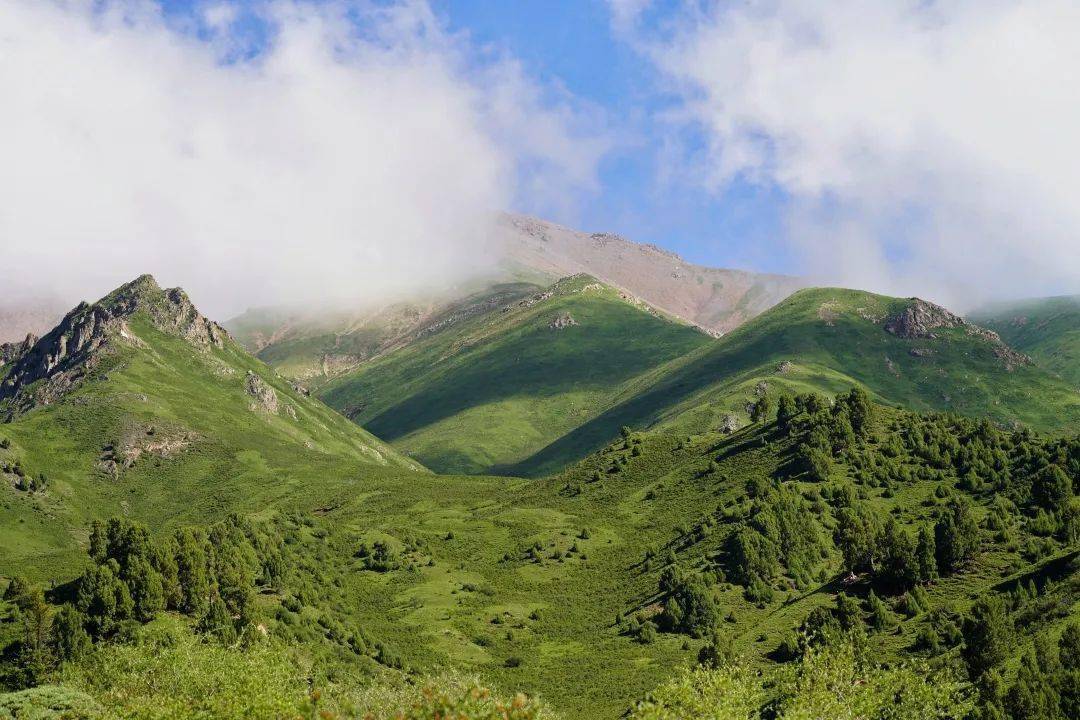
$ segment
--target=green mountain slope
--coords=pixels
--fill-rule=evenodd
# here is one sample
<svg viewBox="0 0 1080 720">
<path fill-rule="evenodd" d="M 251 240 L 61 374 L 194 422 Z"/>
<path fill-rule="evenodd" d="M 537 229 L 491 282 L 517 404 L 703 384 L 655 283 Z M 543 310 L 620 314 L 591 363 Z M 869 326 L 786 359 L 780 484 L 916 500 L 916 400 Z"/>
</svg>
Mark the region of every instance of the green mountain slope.
<svg viewBox="0 0 1080 720">
<path fill-rule="evenodd" d="M 146 275 L 92 305 L 79 305 L 51 332 L 0 369 L 0 412 L 9 419 L 0 429 L 8 447 L 0 450 L 4 490 L 18 488 L 0 507 L 0 554 L 7 567 L 33 568 L 34 574 L 46 578 L 71 561 L 71 551 L 90 518 L 122 514 L 138 505 L 140 516 L 153 523 L 204 519 L 229 508 L 257 508 L 270 499 L 305 493 L 312 482 L 346 482 L 370 472 L 415 471 L 421 468 L 319 402 L 304 395 L 252 357 L 216 325 L 200 316 L 180 290 L 162 290 Z"/>
<path fill-rule="evenodd" d="M 987 332 L 938 307 L 919 300 L 892 298 L 854 290 L 809 289 L 800 291 L 729 334 L 663 367 L 663 372 L 641 378 L 623 391 L 624 399 L 509 471 L 536 474 L 556 470 L 565 457 L 580 457 L 609 441 L 623 424 L 641 428 L 670 423 L 694 431 L 719 425 L 726 417 L 735 427 L 747 420 L 747 405 L 766 387 L 835 392 L 858 383 L 869 390 L 878 400 L 916 410 L 948 410 L 1005 423 L 1020 422 L 1048 431 L 1065 431 L 1080 425 L 1080 391 L 1038 367 Z"/>
<path fill-rule="evenodd" d="M 335 712 L 368 685 L 400 665 L 424 676 L 450 666 L 481 676 L 495 687 L 538 695 L 563 718 L 615 718 L 710 646 L 714 629 L 750 677 L 774 671 L 800 653 L 799 631 L 831 630 L 842 621 L 858 632 L 868 657 L 891 664 L 915 659 L 934 663 L 935 675 L 957 672 L 968 690 L 963 628 L 979 598 L 1004 599 L 1010 630 L 1008 648 L 993 659 L 1003 688 L 1016 681 L 1018 664 L 1040 634 L 1055 643 L 1066 624 L 1080 618 L 1080 588 L 1076 574 L 1080 516 L 1072 490 L 1049 497 L 1040 479 L 1051 465 L 1080 481 L 1080 443 L 1008 432 L 974 421 L 876 407 L 854 433 L 850 397 L 835 403 L 805 401 L 794 416 L 725 433 L 638 432 L 611 444 L 556 477 L 536 481 L 372 474 L 357 486 L 312 484 L 302 506 L 272 501 L 252 515 L 268 535 L 256 548 L 280 549 L 282 578 L 273 584 L 260 580 L 254 618 L 276 642 L 243 651 L 255 659 L 282 648 L 295 653 L 253 670 L 297 696 L 313 682 Z M 174 616 L 163 639 L 101 643 L 101 649 L 64 676 L 105 703 L 184 706 L 171 689 L 178 684 L 201 707 L 212 702 L 198 693 L 211 680 L 186 673 L 236 673 L 247 667 L 209 638 L 202 644 L 175 639 Z M 962 498 L 963 557 L 932 551 L 935 577 L 924 578 L 914 549 L 918 532 L 943 526 L 941 547 L 953 541 L 947 523 L 955 498 Z M 814 477 L 796 461 L 804 446 L 827 442 L 828 465 Z M 239 708 L 249 697 L 266 702 L 286 690 L 233 680 Z M 144 677 L 165 671 L 158 656 L 184 662 L 184 673 L 164 672 L 170 684 L 145 683 Z M 862 547 L 845 532 L 867 528 Z M 370 550 L 377 542 L 389 549 L 375 562 Z M 165 620 L 145 626 L 151 637 Z M 736 550 L 757 546 L 760 557 Z M 372 654 L 381 659 L 366 677 Z M 376 638 L 390 648 L 374 653 Z"/>
<path fill-rule="evenodd" d="M 243 346 L 286 377 L 300 380 L 310 387 L 316 387 L 384 353 L 403 346 L 421 337 L 472 317 L 488 313 L 540 291 L 540 286 L 527 282 L 504 282 L 494 284 L 476 283 L 454 290 L 349 312 L 308 310 L 298 311 L 271 308 L 253 309 L 227 322 L 226 327 Z"/>
<path fill-rule="evenodd" d="M 618 399 L 627 385 L 672 360 L 711 342 L 710 338 L 694 328 L 668 320 L 648 307 L 587 276 L 577 276 L 559 282 L 548 290 L 432 334 L 374 360 L 318 389 L 319 397 L 387 441 L 439 472 L 491 473 L 502 466 L 517 463 L 588 420 Z M 581 456 L 562 456 L 555 461 L 564 464 Z"/>
<path fill-rule="evenodd" d="M 1042 367 L 1058 375 L 1076 387 L 1080 387 L 1080 296 L 1063 296 L 997 304 L 981 309 L 972 314 L 972 320 L 999 333 L 1004 340 L 1014 347 L 1030 355 Z"/>
</svg>

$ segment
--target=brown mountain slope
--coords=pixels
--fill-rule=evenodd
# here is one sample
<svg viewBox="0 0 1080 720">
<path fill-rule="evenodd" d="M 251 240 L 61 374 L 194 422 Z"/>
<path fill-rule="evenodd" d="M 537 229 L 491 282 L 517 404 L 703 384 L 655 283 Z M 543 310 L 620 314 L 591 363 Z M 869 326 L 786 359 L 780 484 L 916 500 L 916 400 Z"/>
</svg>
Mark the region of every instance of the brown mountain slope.
<svg viewBox="0 0 1080 720">
<path fill-rule="evenodd" d="M 610 233 L 586 233 L 527 216 L 506 214 L 499 221 L 499 239 L 509 262 L 557 278 L 580 273 L 586 273 L 639 297 L 657 308 L 711 331 L 723 333 L 731 330 L 779 302 L 807 283 L 799 278 L 701 266 L 686 261 L 676 254 L 650 244 L 640 244 Z"/>
</svg>

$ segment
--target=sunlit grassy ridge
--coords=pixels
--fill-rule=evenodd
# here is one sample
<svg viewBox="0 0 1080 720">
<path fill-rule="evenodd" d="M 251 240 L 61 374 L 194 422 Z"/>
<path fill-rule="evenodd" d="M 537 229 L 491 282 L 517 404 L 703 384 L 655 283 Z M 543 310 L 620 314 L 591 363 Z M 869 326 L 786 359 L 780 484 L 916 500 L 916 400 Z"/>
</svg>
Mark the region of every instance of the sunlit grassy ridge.
<svg viewBox="0 0 1080 720">
<path fill-rule="evenodd" d="M 1063 296 L 992 305 L 979 310 L 972 315 L 972 319 L 999 333 L 1006 342 L 1033 357 L 1041 366 L 1058 375 L 1075 387 L 1080 387 L 1080 296 Z"/>
<path fill-rule="evenodd" d="M 710 338 L 693 328 L 671 321 L 620 296 L 619 292 L 584 275 L 561 281 L 546 293 L 435 334 L 376 360 L 322 388 L 318 396 L 389 442 L 439 472 L 488 472 L 520 462 L 564 434 L 583 424 L 617 399 L 629 384 L 662 364 L 707 344 Z M 577 458 L 569 455 L 558 459 L 564 464 Z"/>
<path fill-rule="evenodd" d="M 1080 391 L 1036 366 L 1010 366 L 996 354 L 994 343 L 963 328 L 935 329 L 933 338 L 904 339 L 884 330 L 885 319 L 902 311 L 911 301 L 852 290 L 826 288 L 802 290 L 736 330 L 644 376 L 624 390 L 619 401 L 509 471 L 534 474 L 557 469 L 564 458 L 583 455 L 611 439 L 623 424 L 642 428 L 664 423 L 690 430 L 708 427 L 729 414 L 746 421 L 746 402 L 759 382 L 796 392 L 809 391 L 834 392 L 858 384 L 867 389 L 880 401 L 915 410 L 947 410 L 1006 423 L 1018 421 L 1039 429 L 1061 432 L 1080 425 Z"/>
</svg>

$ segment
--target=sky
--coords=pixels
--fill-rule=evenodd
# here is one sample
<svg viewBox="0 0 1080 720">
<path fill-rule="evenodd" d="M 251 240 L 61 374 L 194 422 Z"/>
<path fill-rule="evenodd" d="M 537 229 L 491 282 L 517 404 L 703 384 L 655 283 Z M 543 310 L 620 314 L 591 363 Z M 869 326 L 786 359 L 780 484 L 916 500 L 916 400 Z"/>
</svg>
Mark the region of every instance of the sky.
<svg viewBox="0 0 1080 720">
<path fill-rule="evenodd" d="M 0 249 L 8 263 L 8 295 L 60 288 L 90 297 L 148 269 L 166 284 L 183 284 L 199 303 L 220 316 L 259 304 L 357 301 L 469 275 L 496 261 L 486 227 L 499 209 L 528 213 L 590 231 L 610 231 L 670 249 L 700 264 L 811 276 L 814 282 L 931 298 L 962 311 L 990 299 L 1080 292 L 1080 43 L 1080 5 L 1062 0 L 0 0 L 0 194 Z"/>
</svg>

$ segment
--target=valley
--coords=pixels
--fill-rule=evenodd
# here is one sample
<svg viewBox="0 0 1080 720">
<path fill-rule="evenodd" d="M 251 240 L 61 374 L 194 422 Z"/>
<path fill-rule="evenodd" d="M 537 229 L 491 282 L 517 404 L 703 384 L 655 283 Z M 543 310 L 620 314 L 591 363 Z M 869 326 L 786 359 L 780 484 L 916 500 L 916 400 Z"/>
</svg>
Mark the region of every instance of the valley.
<svg viewBox="0 0 1080 720">
<path fill-rule="evenodd" d="M 0 455 L 5 483 L 0 511 L 0 574 L 10 578 L 2 624 L 9 687 L 30 672 L 58 685 L 30 703 L 78 702 L 154 718 L 174 701 L 216 716 L 247 708 L 300 708 L 313 702 L 303 684 L 318 686 L 322 711 L 349 718 L 365 706 L 381 713 L 426 684 L 465 694 L 474 674 L 501 693 L 525 692 L 540 704 L 521 717 L 653 717 L 642 699 L 703 657 L 734 657 L 767 676 L 811 659 L 844 663 L 844 643 L 864 644 L 878 657 L 926 663 L 946 684 L 930 686 L 957 709 L 972 670 L 971 635 L 984 598 L 1003 598 L 1014 644 L 1004 656 L 991 659 L 1005 689 L 978 702 L 1010 707 L 1025 678 L 1017 663 L 1080 619 L 1077 577 L 1077 396 L 1062 378 L 983 329 L 931 304 L 839 289 L 805 289 L 718 339 L 589 276 L 572 276 L 543 289 L 519 287 L 472 300 L 450 323 L 436 321 L 315 390 L 276 374 L 198 312 L 182 292 L 143 276 L 93 304 L 82 304 L 32 347 L 9 346 L 1 398 Z M 82 603 L 95 545 L 93 522 L 113 519 L 109 537 L 145 532 L 149 566 L 117 566 L 135 610 Z M 40 648 L 43 665 L 28 665 L 18 617 L 31 617 L 23 585 L 42 587 L 57 608 L 69 597 L 91 633 L 83 650 Z M 224 532 L 225 546 L 200 549 L 213 571 L 207 608 L 168 573 L 175 543 Z M 180 651 L 189 670 L 166 691 L 142 687 L 134 679 Z M 197 696 L 213 663 L 229 662 L 227 695 Z M 793 707 L 818 700 L 794 686 L 781 697 Z M 136 577 L 147 577 L 164 595 L 136 590 Z M 686 703 L 671 685 L 656 702 Z M 254 641 L 257 655 L 223 659 Z M 739 691 L 769 697 L 769 682 Z M 720 682 L 720 676 L 686 676 L 680 682 Z M 271 676 L 275 694 L 254 690 Z M 270 644 L 249 639 L 254 626 Z"/>
</svg>

